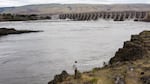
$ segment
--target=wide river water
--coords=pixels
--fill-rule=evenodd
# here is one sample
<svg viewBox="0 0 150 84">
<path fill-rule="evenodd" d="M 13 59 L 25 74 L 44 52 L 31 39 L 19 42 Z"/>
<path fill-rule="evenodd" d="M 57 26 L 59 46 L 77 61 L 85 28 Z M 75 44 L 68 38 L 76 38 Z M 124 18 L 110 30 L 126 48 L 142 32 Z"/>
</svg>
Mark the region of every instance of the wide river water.
<svg viewBox="0 0 150 84">
<path fill-rule="evenodd" d="M 104 61 L 107 62 L 112 57 L 113 57 L 116 51 L 123 46 L 123 42 L 130 39 L 131 34 L 137 34 L 144 30 L 150 30 L 150 23 L 140 22 L 126 21 L 122 22 L 106 21 L 99 20 L 101 21 L 55 21 L 45 20 L 43 21 L 29 21 L 23 22 L 25 21 L 17 22 L 1 22 L 0 27 L 14 28 L 19 29 L 41 30 L 45 31 L 44 32 L 15 35 L 11 35 L 0 37 L 0 84 L 47 84 L 48 81 L 52 79 L 54 75 L 59 73 L 63 70 L 67 70 L 69 73 L 73 73 L 73 68 L 72 68 L 74 61 L 78 61 L 78 67 L 80 71 L 86 71 L 90 70 L 95 67 L 101 67 Z"/>
</svg>

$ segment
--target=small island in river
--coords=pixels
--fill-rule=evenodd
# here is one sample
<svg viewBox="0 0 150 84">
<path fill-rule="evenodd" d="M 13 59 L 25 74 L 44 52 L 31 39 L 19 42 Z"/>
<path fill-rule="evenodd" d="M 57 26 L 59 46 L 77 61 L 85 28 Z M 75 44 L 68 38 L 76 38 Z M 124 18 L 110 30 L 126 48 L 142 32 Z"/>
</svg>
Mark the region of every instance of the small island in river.
<svg viewBox="0 0 150 84">
<path fill-rule="evenodd" d="M 19 34 L 26 33 L 39 32 L 43 32 L 41 31 L 29 30 L 17 30 L 13 28 L 0 28 L 0 36 L 2 36 L 12 34 Z"/>
<path fill-rule="evenodd" d="M 91 71 L 80 73 L 79 71 L 76 79 L 75 76 L 76 75 L 71 75 L 64 71 L 60 74 L 55 76 L 53 80 L 48 83 L 49 84 L 150 84 L 150 31 L 144 31 L 137 35 L 133 35 L 131 36 L 131 40 L 129 41 L 124 42 L 124 46 L 117 51 L 114 57 L 111 58 L 108 64 L 104 64 L 104 66 L 100 68 L 95 68 Z"/>
</svg>

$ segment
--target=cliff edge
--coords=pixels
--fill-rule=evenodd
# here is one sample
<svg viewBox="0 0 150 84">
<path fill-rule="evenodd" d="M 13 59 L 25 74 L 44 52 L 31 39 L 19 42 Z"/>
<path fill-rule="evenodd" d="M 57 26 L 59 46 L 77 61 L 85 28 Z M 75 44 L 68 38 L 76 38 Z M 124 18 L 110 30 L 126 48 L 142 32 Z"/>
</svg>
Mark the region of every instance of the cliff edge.
<svg viewBox="0 0 150 84">
<path fill-rule="evenodd" d="M 115 57 L 111 58 L 110 60 L 110 64 L 116 63 L 119 62 L 130 61 L 134 61 L 138 59 L 141 59 L 146 57 L 150 57 L 150 31 L 144 31 L 142 32 L 138 35 L 133 35 L 131 36 L 131 40 L 129 41 L 124 42 L 124 44 L 123 48 L 121 48 L 116 52 Z"/>
</svg>

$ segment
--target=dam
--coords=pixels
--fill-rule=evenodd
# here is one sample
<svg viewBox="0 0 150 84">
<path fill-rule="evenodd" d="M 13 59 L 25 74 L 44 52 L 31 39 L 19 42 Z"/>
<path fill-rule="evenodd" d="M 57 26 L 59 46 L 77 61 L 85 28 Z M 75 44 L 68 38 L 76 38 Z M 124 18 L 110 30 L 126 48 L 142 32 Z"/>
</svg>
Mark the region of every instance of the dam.
<svg viewBox="0 0 150 84">
<path fill-rule="evenodd" d="M 59 19 L 70 19 L 76 21 L 82 21 L 95 20 L 102 19 L 109 20 L 120 21 L 129 20 L 140 21 L 148 18 L 149 14 L 149 11 L 103 11 L 99 12 L 92 12 L 76 13 L 71 13 L 59 14 Z"/>
</svg>

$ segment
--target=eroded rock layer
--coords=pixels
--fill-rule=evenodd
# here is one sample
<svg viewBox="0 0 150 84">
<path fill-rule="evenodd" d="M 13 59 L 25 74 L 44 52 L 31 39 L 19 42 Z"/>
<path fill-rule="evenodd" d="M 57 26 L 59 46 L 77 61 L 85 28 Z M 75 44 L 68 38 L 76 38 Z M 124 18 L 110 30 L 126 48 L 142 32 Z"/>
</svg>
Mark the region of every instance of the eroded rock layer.
<svg viewBox="0 0 150 84">
<path fill-rule="evenodd" d="M 110 63 L 111 64 L 124 61 L 133 61 L 139 59 L 141 59 L 148 56 L 149 58 L 150 54 L 150 31 L 144 31 L 142 32 L 138 35 L 133 35 L 131 36 L 131 40 L 129 41 L 124 42 L 124 44 L 123 48 L 121 48 L 116 52 L 115 57 L 111 58 Z"/>
</svg>

